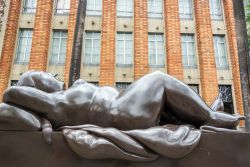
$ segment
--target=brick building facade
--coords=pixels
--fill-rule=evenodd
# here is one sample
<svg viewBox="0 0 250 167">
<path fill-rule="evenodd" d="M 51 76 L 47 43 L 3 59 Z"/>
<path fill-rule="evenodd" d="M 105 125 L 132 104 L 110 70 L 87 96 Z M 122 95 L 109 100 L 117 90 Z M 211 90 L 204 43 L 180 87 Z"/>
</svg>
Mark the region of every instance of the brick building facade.
<svg viewBox="0 0 250 167">
<path fill-rule="evenodd" d="M 150 72 L 158 70 L 170 74 L 188 84 L 203 97 L 208 104 L 212 103 L 221 91 L 227 112 L 243 114 L 243 106 L 241 88 L 235 25 L 232 0 L 115 0 L 88 0 L 83 47 L 83 52 L 81 72 L 81 78 L 94 84 L 115 86 L 119 88 L 124 88 L 137 79 Z M 69 73 L 78 1 L 74 0 L 7 0 L 9 7 L 3 46 L 0 63 L 0 97 L 6 88 L 17 81 L 22 73 L 30 69 L 41 70 L 57 74 L 59 78 L 67 83 L 69 78 Z"/>
</svg>

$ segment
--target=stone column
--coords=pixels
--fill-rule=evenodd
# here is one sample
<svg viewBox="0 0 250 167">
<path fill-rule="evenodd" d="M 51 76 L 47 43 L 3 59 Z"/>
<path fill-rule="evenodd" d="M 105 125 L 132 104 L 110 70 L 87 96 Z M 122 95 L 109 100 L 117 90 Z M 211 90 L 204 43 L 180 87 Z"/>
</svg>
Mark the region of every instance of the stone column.
<svg viewBox="0 0 250 167">
<path fill-rule="evenodd" d="M 212 25 L 211 21 L 209 5 L 209 0 L 196 0 L 194 1 L 195 11 L 196 22 L 197 40 L 198 49 L 199 61 L 200 72 L 201 82 L 201 90 L 203 99 L 209 104 L 211 104 L 215 99 L 218 95 L 218 84 L 216 67 L 215 60 L 213 41 Z"/>
<path fill-rule="evenodd" d="M 51 25 L 53 10 L 53 0 L 37 0 L 37 6 L 35 20 L 35 25 L 33 31 L 33 35 L 31 53 L 30 58 L 29 69 L 32 70 L 37 70 L 46 71 L 49 48 L 50 41 Z"/>
<path fill-rule="evenodd" d="M 116 43 L 115 39 L 116 35 L 116 0 L 103 0 L 102 20 L 102 24 L 101 49 L 101 54 L 100 59 L 101 57 L 100 64 L 100 77 L 99 84 L 101 85 L 105 85 L 114 86 L 115 82 L 115 63 Z"/>
<path fill-rule="evenodd" d="M 17 35 L 19 19 L 20 14 L 21 2 L 20 0 L 11 0 L 10 3 L 10 5 L 8 19 L 5 33 L 4 42 L 2 50 L 2 55 L 0 61 L 0 102 L 2 99 L 2 97 L 5 90 L 8 87 L 10 74 L 13 60 Z"/>
<path fill-rule="evenodd" d="M 164 6 L 165 14 L 165 26 L 166 46 L 166 50 L 167 70 L 168 74 L 169 74 L 181 80 L 183 80 L 183 72 L 182 61 L 181 40 L 180 28 L 179 9 L 178 0 L 165 0 Z"/>
<path fill-rule="evenodd" d="M 148 21 L 147 4 L 147 0 L 135 0 L 134 3 L 134 75 L 135 81 L 149 72 L 148 61 Z"/>
</svg>

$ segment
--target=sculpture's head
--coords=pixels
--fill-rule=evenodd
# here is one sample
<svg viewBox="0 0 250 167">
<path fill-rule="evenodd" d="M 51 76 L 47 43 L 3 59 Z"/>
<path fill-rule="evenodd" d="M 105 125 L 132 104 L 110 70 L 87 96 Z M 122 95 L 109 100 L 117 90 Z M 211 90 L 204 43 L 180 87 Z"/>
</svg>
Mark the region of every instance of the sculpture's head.
<svg viewBox="0 0 250 167">
<path fill-rule="evenodd" d="M 65 84 L 61 81 L 58 80 L 55 75 L 53 75 L 50 73 L 48 73 L 40 71 L 27 71 L 29 72 L 25 72 L 20 78 L 17 85 L 20 86 L 24 86 L 33 87 L 48 93 L 56 92 L 60 91 L 65 90 Z"/>
</svg>

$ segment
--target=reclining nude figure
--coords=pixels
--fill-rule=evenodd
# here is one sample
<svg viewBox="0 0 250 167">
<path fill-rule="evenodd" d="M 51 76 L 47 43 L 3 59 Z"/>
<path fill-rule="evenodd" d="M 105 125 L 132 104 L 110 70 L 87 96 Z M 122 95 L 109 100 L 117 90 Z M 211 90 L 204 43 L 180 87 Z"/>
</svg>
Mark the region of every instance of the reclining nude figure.
<svg viewBox="0 0 250 167">
<path fill-rule="evenodd" d="M 161 72 L 154 72 L 143 77 L 129 86 L 126 90 L 119 92 L 115 89 L 111 87 L 99 87 L 81 80 L 77 80 L 72 87 L 64 91 L 64 84 L 56 79 L 50 74 L 42 72 L 30 71 L 22 75 L 17 85 L 6 90 L 3 99 L 4 103 L 0 104 L 0 129 L 7 130 L 22 127 L 28 123 L 32 122 L 35 127 L 40 127 L 34 120 L 44 118 L 51 122 L 53 129 L 61 129 L 68 144 L 73 151 L 82 157 L 88 159 L 119 159 L 133 161 L 153 161 L 159 156 L 171 158 L 180 158 L 190 153 L 198 143 L 201 135 L 200 127 L 205 125 L 209 129 L 217 126 L 217 130 L 230 129 L 235 129 L 240 121 L 243 117 L 231 115 L 221 112 L 217 112 L 217 110 L 224 110 L 219 99 L 210 108 L 191 88 L 175 78 Z M 47 135 L 52 133 L 44 133 L 46 141 L 50 142 L 50 138 Z M 46 126 L 43 125 L 43 132 L 46 131 Z M 6 120 L 10 123 L 6 125 Z M 13 125 L 12 122 L 18 122 Z"/>
<path fill-rule="evenodd" d="M 72 87 L 63 92 L 63 83 L 57 80 L 52 76 L 43 72 L 28 72 L 21 77 L 18 86 L 11 87 L 5 92 L 3 100 L 6 103 L 12 104 L 29 110 L 40 116 L 47 118 L 52 124 L 54 128 L 77 125 L 90 124 L 97 125 L 103 127 L 114 127 L 121 130 L 142 129 L 148 128 L 159 125 L 162 117 L 162 124 L 170 122 L 174 124 L 181 122 L 192 125 L 198 128 L 203 125 L 208 125 L 222 128 L 235 129 L 238 123 L 241 118 L 221 112 L 215 112 L 203 101 L 201 97 L 194 92 L 191 88 L 175 78 L 161 72 L 154 72 L 143 77 L 131 85 L 124 91 L 120 93 L 115 89 L 111 87 L 99 87 L 81 80 L 76 81 Z M 32 75 L 34 76 L 31 80 Z"/>
</svg>

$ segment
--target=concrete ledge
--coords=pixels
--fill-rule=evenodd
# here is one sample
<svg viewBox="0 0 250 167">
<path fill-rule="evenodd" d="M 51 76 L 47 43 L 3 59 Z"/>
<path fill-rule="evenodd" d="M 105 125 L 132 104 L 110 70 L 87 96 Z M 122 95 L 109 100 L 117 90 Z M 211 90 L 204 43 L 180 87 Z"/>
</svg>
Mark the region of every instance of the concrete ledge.
<svg viewBox="0 0 250 167">
<path fill-rule="evenodd" d="M 201 141 L 192 153 L 181 159 L 172 160 L 161 157 L 154 162 L 144 163 L 139 163 L 115 160 L 89 160 L 83 159 L 71 151 L 60 132 L 53 133 L 53 143 L 50 145 L 46 143 L 41 132 L 0 132 L 0 166 L 3 167 L 73 167 L 126 167 L 130 166 L 137 167 L 207 167 L 246 167 L 250 166 L 250 133 L 224 133 L 202 134 Z"/>
</svg>

